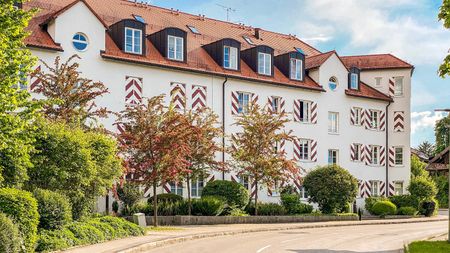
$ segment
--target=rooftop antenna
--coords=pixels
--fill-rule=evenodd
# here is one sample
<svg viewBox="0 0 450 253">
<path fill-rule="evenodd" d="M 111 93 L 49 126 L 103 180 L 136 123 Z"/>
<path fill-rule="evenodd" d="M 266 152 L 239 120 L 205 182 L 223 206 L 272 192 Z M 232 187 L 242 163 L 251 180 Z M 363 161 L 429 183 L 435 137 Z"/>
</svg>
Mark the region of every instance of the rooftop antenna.
<svg viewBox="0 0 450 253">
<path fill-rule="evenodd" d="M 230 7 L 225 6 L 220 4 L 215 4 L 223 8 L 227 13 L 227 22 L 231 21 L 230 20 L 229 15 L 230 17 L 230 12 L 236 12 L 236 9 L 234 9 Z"/>
</svg>

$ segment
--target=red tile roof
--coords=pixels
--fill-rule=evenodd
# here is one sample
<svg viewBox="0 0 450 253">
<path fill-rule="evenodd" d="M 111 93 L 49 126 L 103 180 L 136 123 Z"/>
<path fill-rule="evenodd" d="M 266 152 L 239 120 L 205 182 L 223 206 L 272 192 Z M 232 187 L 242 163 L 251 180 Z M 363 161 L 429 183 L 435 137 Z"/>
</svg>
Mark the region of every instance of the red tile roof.
<svg viewBox="0 0 450 253">
<path fill-rule="evenodd" d="M 360 82 L 359 89 L 360 90 L 346 89 L 345 93 L 350 96 L 373 99 L 387 101 L 394 101 L 390 97 L 372 87 L 368 85 L 363 82 Z"/>
<path fill-rule="evenodd" d="M 391 54 L 373 54 L 375 55 L 370 55 L 348 56 L 341 56 L 341 58 L 344 63 L 348 68 L 353 67 L 357 67 L 362 70 L 381 69 L 405 68 L 412 68 L 414 66 L 402 60 Z"/>
<path fill-rule="evenodd" d="M 313 69 L 319 67 L 332 55 L 337 52 L 333 51 L 325 52 L 326 53 L 317 54 L 312 56 L 308 56 L 305 61 L 305 68 L 308 69 Z"/>
</svg>

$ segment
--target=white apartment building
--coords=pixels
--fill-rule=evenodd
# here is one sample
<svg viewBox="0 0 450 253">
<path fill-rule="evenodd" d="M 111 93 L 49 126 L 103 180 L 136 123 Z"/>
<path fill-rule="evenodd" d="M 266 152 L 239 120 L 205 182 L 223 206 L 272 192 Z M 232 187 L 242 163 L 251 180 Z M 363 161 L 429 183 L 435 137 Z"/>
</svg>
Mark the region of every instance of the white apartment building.
<svg viewBox="0 0 450 253">
<path fill-rule="evenodd" d="M 301 167 L 308 171 L 317 166 L 335 163 L 345 168 L 359 180 L 358 206 L 363 206 L 364 198 L 370 196 L 400 194 L 405 193 L 410 177 L 410 106 L 412 65 L 390 54 L 350 56 L 339 56 L 336 51 L 321 52 L 294 36 L 208 18 L 201 15 L 194 15 L 125 0 L 31 0 L 23 5 L 24 9 L 37 8 L 41 9 L 29 25 L 31 33 L 26 42 L 34 55 L 50 64 L 58 55 L 64 60 L 75 54 L 80 56 L 80 69 L 84 77 L 103 82 L 111 92 L 98 100 L 96 104 L 117 112 L 123 110 L 126 104 L 140 103 L 144 97 L 166 94 L 168 103 L 172 99 L 181 108 L 211 107 L 222 120 L 227 136 L 238 130 L 233 124 L 236 115 L 245 112 L 246 105 L 252 101 L 263 106 L 270 102 L 273 110 L 287 112 L 291 120 L 287 125 L 299 140 L 293 143 L 282 143 L 279 148 L 284 149 L 288 156 L 296 159 Z M 238 178 L 234 173 L 212 172 L 210 177 L 198 182 L 192 182 L 192 196 L 200 196 L 201 188 L 210 180 L 233 180 L 243 183 L 253 195 L 255 190 L 251 180 Z M 261 188 L 258 192 L 260 200 L 268 202 L 280 201 L 277 190 Z M 186 196 L 186 186 L 181 183 L 168 183 L 158 190 L 162 192 L 171 192 Z M 102 122 L 109 130 L 118 131 L 115 118 L 111 117 Z M 28 88 L 31 93 L 40 82 L 32 77 Z M 227 154 L 218 154 L 217 159 L 226 160 L 230 158 Z M 299 182 L 291 182 L 303 193 L 303 188 Z M 44 67 L 39 62 L 36 68 Z"/>
</svg>

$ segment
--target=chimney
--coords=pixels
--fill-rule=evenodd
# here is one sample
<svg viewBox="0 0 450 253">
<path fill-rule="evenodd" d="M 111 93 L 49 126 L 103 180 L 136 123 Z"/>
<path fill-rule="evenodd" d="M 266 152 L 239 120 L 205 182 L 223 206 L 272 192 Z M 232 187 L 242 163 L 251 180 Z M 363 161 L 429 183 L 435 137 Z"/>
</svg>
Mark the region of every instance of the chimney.
<svg viewBox="0 0 450 253">
<path fill-rule="evenodd" d="M 262 29 L 258 28 L 253 29 L 255 30 L 255 35 L 254 35 L 256 39 L 260 39 L 260 34 L 261 30 Z"/>
</svg>

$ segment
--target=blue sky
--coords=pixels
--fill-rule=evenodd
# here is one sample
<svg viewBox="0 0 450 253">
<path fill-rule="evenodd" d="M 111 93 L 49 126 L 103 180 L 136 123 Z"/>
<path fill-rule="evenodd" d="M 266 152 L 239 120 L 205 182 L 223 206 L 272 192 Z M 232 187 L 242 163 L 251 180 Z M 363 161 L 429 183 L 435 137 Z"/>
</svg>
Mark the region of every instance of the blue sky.
<svg viewBox="0 0 450 253">
<path fill-rule="evenodd" d="M 425 140 L 434 142 L 434 133 L 433 129 L 435 121 L 445 115 L 433 111 L 437 108 L 450 108 L 450 77 L 446 79 L 439 78 L 436 73 L 439 65 L 450 48 L 450 30 L 445 30 L 437 19 L 437 15 L 441 0 L 322 0 L 178 0 L 148 0 L 151 4 L 196 14 L 203 14 L 208 17 L 226 20 L 226 11 L 217 4 L 230 7 L 236 10 L 230 13 L 230 21 L 244 23 L 252 26 L 289 34 L 295 34 L 301 39 L 322 51 L 335 50 L 341 55 L 347 55 L 377 53 L 392 53 L 414 65 L 415 69 L 412 84 L 413 93 L 412 98 L 412 145 L 415 146 Z"/>
</svg>

